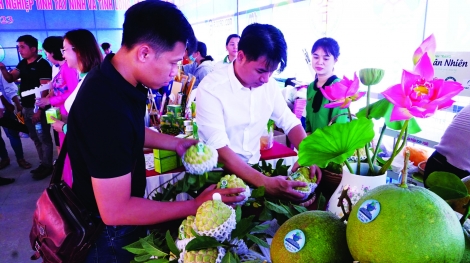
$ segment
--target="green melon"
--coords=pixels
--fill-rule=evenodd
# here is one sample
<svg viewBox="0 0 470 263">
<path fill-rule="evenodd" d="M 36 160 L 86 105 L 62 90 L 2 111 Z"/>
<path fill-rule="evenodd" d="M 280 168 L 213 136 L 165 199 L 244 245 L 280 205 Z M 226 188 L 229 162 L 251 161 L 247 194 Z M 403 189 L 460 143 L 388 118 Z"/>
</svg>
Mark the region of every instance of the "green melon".
<svg viewBox="0 0 470 263">
<path fill-rule="evenodd" d="M 384 185 L 373 189 L 361 198 L 354 207 L 348 220 L 347 235 L 348 246 L 354 258 L 362 263 L 371 262 L 405 262 L 410 263 L 437 262 L 441 263 L 448 262 L 459 263 L 463 256 L 465 245 L 464 235 L 458 219 L 454 212 L 446 202 L 434 193 L 422 187 L 409 186 L 405 188 L 395 185 Z M 358 212 L 363 205 L 367 204 L 367 200 L 377 200 L 380 205 L 380 211 L 376 218 L 366 224 L 358 220 Z"/>
<path fill-rule="evenodd" d="M 470 261 L 470 220 L 468 219 L 467 219 L 462 227 L 463 233 L 464 231 L 465 241 L 465 251 L 462 259 L 460 263 L 469 263 Z M 460 220 L 462 216 L 462 214 L 455 212 Z"/>
<path fill-rule="evenodd" d="M 323 211 L 308 211 L 297 215 L 286 221 L 278 230 L 273 238 L 270 251 L 271 259 L 273 263 L 292 263 L 296 262 L 321 263 L 327 262 L 336 263 L 352 262 L 352 258 L 347 246 L 346 239 L 346 225 L 335 215 L 329 212 Z M 291 230 L 295 232 L 298 230 L 302 231 L 305 236 L 305 246 L 295 253 L 293 253 L 287 250 L 284 243 L 286 238 L 290 237 Z"/>
</svg>

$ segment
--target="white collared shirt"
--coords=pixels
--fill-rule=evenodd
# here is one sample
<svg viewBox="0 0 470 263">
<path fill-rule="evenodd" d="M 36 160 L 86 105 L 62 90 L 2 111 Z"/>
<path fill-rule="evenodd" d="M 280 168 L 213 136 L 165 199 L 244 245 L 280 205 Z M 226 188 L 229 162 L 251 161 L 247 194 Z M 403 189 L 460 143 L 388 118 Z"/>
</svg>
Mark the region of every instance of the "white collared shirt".
<svg viewBox="0 0 470 263">
<path fill-rule="evenodd" d="M 269 82 L 259 87 L 250 89 L 243 87 L 234 74 L 233 64 L 225 64 L 206 76 L 198 86 L 196 100 L 196 116 L 199 137 L 207 144 L 217 149 L 228 146 L 246 162 L 252 164 L 257 163 L 260 158 L 260 138 L 267 126 L 268 120 L 271 119 L 288 134 L 290 130 L 301 123 L 288 107 L 274 79 L 270 78 Z"/>
</svg>

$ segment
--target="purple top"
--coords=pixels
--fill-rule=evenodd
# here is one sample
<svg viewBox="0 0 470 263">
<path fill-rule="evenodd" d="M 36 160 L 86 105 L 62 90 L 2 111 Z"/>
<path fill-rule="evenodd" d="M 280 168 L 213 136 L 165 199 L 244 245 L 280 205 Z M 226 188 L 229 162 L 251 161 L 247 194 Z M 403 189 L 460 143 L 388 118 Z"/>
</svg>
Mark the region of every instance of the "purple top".
<svg viewBox="0 0 470 263">
<path fill-rule="evenodd" d="M 470 173 L 470 105 L 468 105 L 460 111 L 455 117 L 444 133 L 439 144 L 435 146 L 436 150 L 447 158 L 447 162 L 456 167 L 462 170 L 469 171 Z"/>
</svg>

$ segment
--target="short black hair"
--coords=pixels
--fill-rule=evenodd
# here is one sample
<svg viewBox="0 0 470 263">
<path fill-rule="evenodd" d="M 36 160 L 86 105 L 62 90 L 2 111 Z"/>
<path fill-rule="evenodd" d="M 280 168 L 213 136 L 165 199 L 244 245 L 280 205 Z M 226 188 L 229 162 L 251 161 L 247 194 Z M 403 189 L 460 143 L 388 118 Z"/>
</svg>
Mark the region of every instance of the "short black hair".
<svg viewBox="0 0 470 263">
<path fill-rule="evenodd" d="M 129 49 L 133 48 L 136 44 L 143 43 L 147 43 L 157 52 L 164 52 L 172 50 L 177 42 L 185 43 L 189 51 L 195 50 L 196 40 L 193 29 L 181 11 L 173 4 L 164 1 L 147 0 L 138 3 L 130 7 L 125 14 L 125 20 L 123 24 L 123 30 L 122 45 Z"/>
<path fill-rule="evenodd" d="M 237 34 L 232 34 L 228 36 L 226 40 L 226 46 L 227 46 L 232 38 L 239 38 L 241 37 Z"/>
<path fill-rule="evenodd" d="M 243 51 L 249 62 L 250 61 L 256 61 L 259 57 L 266 56 L 266 65 L 268 69 L 277 67 L 280 62 L 279 72 L 283 71 L 287 65 L 287 44 L 281 31 L 277 28 L 271 25 L 254 23 L 249 25 L 243 30 L 238 47 L 238 51 Z"/>
<path fill-rule="evenodd" d="M 58 61 L 63 61 L 64 59 L 61 50 L 63 47 L 63 37 L 59 36 L 50 36 L 45 39 L 42 46 L 44 50 L 48 52 L 49 53 L 51 53 L 53 58 Z"/>
<path fill-rule="evenodd" d="M 101 44 L 101 48 L 104 50 L 106 50 L 110 48 L 111 46 L 109 43 L 105 42 Z"/>
<path fill-rule="evenodd" d="M 31 48 L 34 47 L 37 49 L 38 49 L 38 40 L 34 37 L 31 35 L 23 35 L 19 37 L 16 42 L 23 42 Z"/>
<path fill-rule="evenodd" d="M 326 37 L 324 38 L 318 39 L 313 45 L 311 52 L 312 55 L 318 48 L 322 48 L 326 53 L 331 55 L 336 59 L 339 57 L 340 53 L 340 49 L 339 45 L 335 39 Z"/>
<path fill-rule="evenodd" d="M 197 44 L 197 50 L 200 54 L 202 57 L 206 57 L 207 55 L 207 47 L 205 43 L 198 41 Z"/>
</svg>

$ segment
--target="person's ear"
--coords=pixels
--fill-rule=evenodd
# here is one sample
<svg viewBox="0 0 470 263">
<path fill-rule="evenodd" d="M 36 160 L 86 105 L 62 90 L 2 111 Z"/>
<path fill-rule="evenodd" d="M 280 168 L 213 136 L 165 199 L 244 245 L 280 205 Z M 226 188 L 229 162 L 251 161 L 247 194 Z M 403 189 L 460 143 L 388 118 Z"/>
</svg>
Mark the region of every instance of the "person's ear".
<svg viewBox="0 0 470 263">
<path fill-rule="evenodd" d="M 137 47 L 137 52 L 136 57 L 137 55 L 137 60 L 140 62 L 145 62 L 149 59 L 150 55 L 154 53 L 152 49 L 147 45 L 141 45 Z"/>
<path fill-rule="evenodd" d="M 243 51 L 239 50 L 237 53 L 237 61 L 239 61 L 241 63 L 245 61 L 246 59 L 246 57 Z"/>
</svg>

